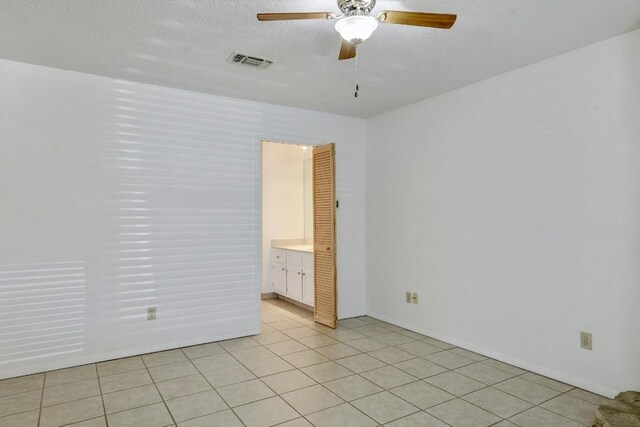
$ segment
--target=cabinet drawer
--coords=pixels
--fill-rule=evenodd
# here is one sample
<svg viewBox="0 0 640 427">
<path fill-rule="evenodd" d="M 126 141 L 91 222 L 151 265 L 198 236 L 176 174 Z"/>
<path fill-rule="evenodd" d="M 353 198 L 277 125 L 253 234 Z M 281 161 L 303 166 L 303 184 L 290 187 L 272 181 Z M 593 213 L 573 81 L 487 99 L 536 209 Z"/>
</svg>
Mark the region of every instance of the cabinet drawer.
<svg viewBox="0 0 640 427">
<path fill-rule="evenodd" d="M 279 249 L 272 249 L 272 262 L 275 263 L 282 263 L 282 264 L 286 263 L 286 251 Z"/>
<path fill-rule="evenodd" d="M 303 268 L 307 270 L 315 268 L 314 267 L 314 257 L 313 253 L 303 253 L 302 258 L 302 264 Z"/>
<path fill-rule="evenodd" d="M 302 253 L 298 251 L 287 251 L 286 256 L 287 256 L 287 260 L 286 261 L 287 265 L 302 267 Z"/>
</svg>

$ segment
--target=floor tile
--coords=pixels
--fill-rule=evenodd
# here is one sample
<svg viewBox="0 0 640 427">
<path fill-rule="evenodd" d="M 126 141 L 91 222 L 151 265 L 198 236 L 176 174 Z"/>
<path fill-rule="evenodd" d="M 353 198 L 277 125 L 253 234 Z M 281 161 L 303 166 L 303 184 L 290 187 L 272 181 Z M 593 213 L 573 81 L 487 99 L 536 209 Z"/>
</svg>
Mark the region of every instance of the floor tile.
<svg viewBox="0 0 640 427">
<path fill-rule="evenodd" d="M 385 366 L 385 363 L 373 357 L 366 354 L 359 354 L 357 355 L 351 356 L 337 360 L 336 362 L 350 370 L 356 373 L 359 373 L 375 369 L 381 367 Z"/>
<path fill-rule="evenodd" d="M 385 389 L 388 389 L 400 386 L 417 380 L 418 379 L 392 366 L 385 366 L 377 369 L 361 373 L 361 376 Z"/>
<path fill-rule="evenodd" d="M 358 375 L 353 375 L 324 383 L 323 385 L 341 398 L 347 401 L 350 401 L 358 399 L 383 391 L 381 387 Z"/>
<path fill-rule="evenodd" d="M 415 340 L 421 340 L 428 337 L 421 334 L 405 329 L 402 329 L 396 332 L 407 336 L 414 339 Z"/>
<path fill-rule="evenodd" d="M 287 341 L 292 338 L 282 332 L 275 330 L 273 332 L 265 333 L 264 332 L 257 336 L 253 337 L 255 341 L 265 346 L 271 344 Z"/>
<path fill-rule="evenodd" d="M 230 352 L 237 351 L 253 347 L 256 347 L 260 345 L 258 342 L 251 337 L 245 337 L 223 341 L 219 343 L 226 351 Z"/>
<path fill-rule="evenodd" d="M 118 374 L 100 377 L 99 379 L 102 393 L 109 393 L 129 388 L 133 388 L 153 383 L 146 369 L 131 371 Z"/>
<path fill-rule="evenodd" d="M 98 363 L 97 368 L 98 374 L 101 376 L 113 375 L 143 369 L 147 369 L 143 362 L 141 356 L 136 356 L 127 358 Z"/>
<path fill-rule="evenodd" d="M 277 427 L 314 427 L 311 423 L 304 418 L 301 418 L 303 417 L 292 420 L 291 420 L 281 424 L 278 424 Z"/>
<path fill-rule="evenodd" d="M 320 383 L 329 381 L 351 375 L 353 373 L 335 362 L 325 362 L 325 363 L 314 365 L 301 369 L 308 376 Z"/>
<path fill-rule="evenodd" d="M 311 327 L 303 326 L 301 327 L 287 330 L 282 332 L 291 338 L 298 340 L 298 339 L 315 335 L 319 335 L 321 333 Z"/>
<path fill-rule="evenodd" d="M 41 414 L 40 427 L 56 427 L 98 417 L 104 415 L 102 400 L 99 396 L 76 401 L 65 403 L 58 405 L 42 408 Z"/>
<path fill-rule="evenodd" d="M 77 382 L 67 383 L 56 386 L 44 388 L 42 406 L 49 406 L 81 399 L 100 395 L 100 388 L 98 382 L 97 375 L 95 378 Z"/>
<path fill-rule="evenodd" d="M 339 325 L 348 328 L 354 328 L 359 327 L 366 326 L 369 324 L 368 323 L 356 317 L 357 318 L 352 318 L 340 320 L 338 322 Z"/>
<path fill-rule="evenodd" d="M 423 381 L 417 381 L 389 390 L 394 394 L 421 409 L 427 409 L 453 399 L 456 397 L 434 386 Z"/>
<path fill-rule="evenodd" d="M 174 363 L 183 362 L 188 360 L 184 353 L 179 349 L 171 350 L 147 354 L 142 356 L 143 361 L 148 368 Z"/>
<path fill-rule="evenodd" d="M 596 411 L 598 407 L 593 404 L 577 398 L 564 394 L 546 402 L 540 405 L 546 409 L 582 424 L 591 426 L 594 421 Z"/>
<path fill-rule="evenodd" d="M 448 425 L 442 422 L 434 417 L 430 415 L 425 412 L 419 412 L 384 425 L 387 427 L 449 427 Z"/>
<path fill-rule="evenodd" d="M 162 399 L 154 384 L 146 386 L 124 390 L 112 393 L 108 393 L 103 395 L 105 409 L 107 414 L 117 412 L 123 411 L 160 402 L 162 401 Z"/>
<path fill-rule="evenodd" d="M 243 427 L 242 423 L 234 413 L 230 410 L 225 410 L 213 414 L 179 423 L 178 427 Z"/>
<path fill-rule="evenodd" d="M 199 372 L 192 363 L 187 360 L 187 361 L 152 367 L 148 369 L 149 373 L 154 381 L 157 382 L 169 380 L 197 374 Z"/>
<path fill-rule="evenodd" d="M 526 372 L 525 370 L 519 368 L 499 361 L 492 359 L 483 360 L 482 363 L 515 375 L 520 375 Z"/>
<path fill-rule="evenodd" d="M 556 391 L 535 383 L 522 379 L 522 377 L 516 377 L 495 385 L 493 387 L 512 395 L 537 405 L 560 394 L 560 392 Z"/>
<path fill-rule="evenodd" d="M 412 359 L 395 364 L 394 366 L 415 377 L 422 379 L 436 375 L 447 371 L 447 369 L 430 361 L 420 358 Z"/>
<path fill-rule="evenodd" d="M 504 420 L 498 423 L 491 427 L 518 427 L 517 425 L 507 420 Z"/>
<path fill-rule="evenodd" d="M 485 385 L 481 383 L 457 373 L 452 371 L 451 371 L 427 378 L 423 380 L 448 392 L 457 396 L 461 396 L 486 387 Z"/>
<path fill-rule="evenodd" d="M 354 331 L 350 330 L 346 330 L 337 330 L 330 332 L 324 334 L 336 340 L 341 342 L 345 342 L 352 341 L 358 339 L 365 338 L 365 336 Z"/>
<path fill-rule="evenodd" d="M 11 415 L 39 408 L 41 403 L 42 391 L 38 390 L 11 395 L 0 398 L 0 417 Z"/>
<path fill-rule="evenodd" d="M 261 377 L 287 371 L 295 369 L 293 366 L 285 360 L 279 357 L 269 358 L 270 359 L 252 361 L 244 363 L 247 368 L 252 371 L 253 374 L 259 377 Z"/>
<path fill-rule="evenodd" d="M 481 363 L 474 363 L 476 364 L 469 365 L 456 369 L 455 371 L 473 379 L 487 385 L 491 385 L 513 377 L 513 375 L 506 372 Z"/>
<path fill-rule="evenodd" d="M 368 325 L 363 327 L 353 328 L 352 330 L 368 337 L 379 336 L 390 332 L 389 330 L 377 325 Z"/>
<path fill-rule="evenodd" d="M 302 344 L 294 340 L 287 340 L 289 341 L 278 342 L 280 343 L 271 344 L 266 346 L 269 350 L 279 356 L 292 353 L 308 350 L 309 348 Z"/>
<path fill-rule="evenodd" d="M 268 427 L 294 419 L 299 418 L 299 414 L 292 408 L 281 398 L 277 396 L 238 407 L 233 410 L 247 427 Z"/>
<path fill-rule="evenodd" d="M 390 393 L 386 391 L 350 402 L 358 409 L 379 423 L 383 424 L 406 416 L 418 411 L 418 408 Z"/>
<path fill-rule="evenodd" d="M 464 400 L 476 405 L 502 418 L 508 418 L 526 410 L 533 406 L 532 404 L 503 392 L 494 388 L 489 387 L 469 394 L 464 396 Z"/>
<path fill-rule="evenodd" d="M 355 355 L 360 353 L 359 351 L 343 343 L 336 344 L 320 347 L 314 350 L 328 358 L 333 360 Z"/>
<path fill-rule="evenodd" d="M 535 407 L 513 417 L 508 420 L 521 427 L 583 427 L 582 425 L 576 422 L 539 407 Z"/>
<path fill-rule="evenodd" d="M 343 403 L 344 401 L 336 395 L 321 385 L 316 385 L 283 394 L 281 397 L 300 414 L 305 415 L 325 409 Z"/>
<path fill-rule="evenodd" d="M 0 398 L 11 395 L 30 391 L 42 389 L 44 385 L 45 374 L 37 374 L 9 379 L 0 380 Z"/>
<path fill-rule="evenodd" d="M 527 372 L 521 376 L 521 378 L 534 382 L 549 388 L 553 389 L 562 393 L 566 392 L 572 389 L 573 387 L 567 384 L 533 373 Z"/>
<path fill-rule="evenodd" d="M 193 359 L 220 354 L 224 353 L 225 351 L 220 344 L 216 343 L 209 343 L 183 348 L 182 350 L 189 359 Z"/>
<path fill-rule="evenodd" d="M 292 329 L 303 326 L 301 323 L 293 320 L 288 319 L 282 321 L 271 323 L 270 326 L 280 331 L 284 331 L 288 329 Z"/>
<path fill-rule="evenodd" d="M 325 362 L 329 361 L 329 359 L 314 350 L 308 350 L 300 352 L 294 353 L 283 356 L 283 359 L 297 368 L 301 368 Z"/>
<path fill-rule="evenodd" d="M 421 340 L 422 341 L 432 345 L 446 350 L 455 348 L 455 346 L 446 342 L 429 337 L 427 337 Z"/>
<path fill-rule="evenodd" d="M 477 362 L 487 360 L 489 359 L 487 357 L 477 353 L 458 347 L 451 349 L 450 351 L 454 353 L 475 361 Z"/>
<path fill-rule="evenodd" d="M 45 382 L 45 387 L 50 387 L 57 386 L 68 383 L 77 382 L 94 378 L 97 378 L 97 372 L 95 364 L 89 364 L 91 365 L 86 365 L 47 372 Z"/>
<path fill-rule="evenodd" d="M 87 420 L 81 421 L 77 423 L 69 424 L 64 427 L 106 427 L 107 425 L 106 418 L 103 416 L 95 418 L 94 418 Z"/>
<path fill-rule="evenodd" d="M 566 393 L 571 396 L 588 402 L 598 406 L 610 403 L 612 402 L 612 400 L 600 395 L 576 388 Z"/>
<path fill-rule="evenodd" d="M 450 351 L 444 351 L 435 353 L 424 356 L 425 359 L 445 367 L 449 369 L 456 369 L 468 365 L 475 363 L 473 360 L 459 355 Z"/>
<path fill-rule="evenodd" d="M 341 404 L 312 414 L 307 417 L 316 427 L 334 427 L 338 426 L 363 427 L 375 426 L 378 424 L 367 416 L 349 404 Z"/>
<path fill-rule="evenodd" d="M 185 377 L 167 381 L 156 383 L 158 389 L 165 400 L 168 400 L 200 392 L 209 390 L 212 388 L 210 385 L 202 375 L 195 375 L 191 376 Z"/>
<path fill-rule="evenodd" d="M 298 370 L 293 371 L 289 371 L 263 377 L 261 379 L 265 384 L 277 393 L 281 394 L 302 388 L 317 384 L 315 380 L 312 379 L 305 374 Z"/>
<path fill-rule="evenodd" d="M 214 388 L 222 387 L 253 379 L 256 378 L 254 374 L 242 365 L 234 366 L 211 371 L 204 373 L 203 375 Z"/>
<path fill-rule="evenodd" d="M 492 425 L 502 420 L 500 418 L 461 399 L 455 399 L 436 406 L 427 410 L 427 412 L 453 427 L 483 427 Z"/>
<path fill-rule="evenodd" d="M 339 342 L 323 334 L 314 335 L 298 339 L 298 341 L 308 347 L 313 349 L 319 347 L 325 346 L 338 343 Z"/>
<path fill-rule="evenodd" d="M 388 347 L 386 344 L 376 340 L 372 338 L 368 338 L 356 339 L 358 340 L 349 341 L 349 345 L 354 348 L 360 351 L 364 352 L 368 352 L 376 350 L 383 348 Z"/>
<path fill-rule="evenodd" d="M 441 348 L 419 341 L 413 341 L 397 346 L 397 348 L 417 356 L 421 357 L 430 354 L 443 351 Z"/>
<path fill-rule="evenodd" d="M 416 357 L 412 354 L 404 351 L 397 348 L 391 347 L 383 348 L 369 352 L 368 354 L 386 363 L 391 364 L 395 364 L 407 360 L 415 358 Z"/>
<path fill-rule="evenodd" d="M 38 422 L 40 411 L 39 409 L 26 412 L 24 412 L 0 418 L 0 427 L 38 427 Z"/>
<path fill-rule="evenodd" d="M 231 385 L 217 389 L 218 392 L 229 406 L 233 407 L 241 405 L 270 397 L 275 395 L 275 393 L 261 381 L 258 379 L 248 381 Z"/>
<path fill-rule="evenodd" d="M 163 402 L 151 405 L 107 415 L 109 427 L 161 427 L 173 425 L 173 421 Z"/>
<path fill-rule="evenodd" d="M 221 397 L 213 390 L 174 399 L 165 401 L 175 421 L 179 422 L 199 417 L 227 409 L 228 407 Z"/>
<path fill-rule="evenodd" d="M 199 358 L 192 360 L 192 362 L 200 372 L 206 372 L 232 366 L 239 366 L 240 364 L 234 357 L 229 354 L 225 353 L 221 354 Z"/>
<path fill-rule="evenodd" d="M 413 339 L 397 332 L 390 332 L 384 334 L 375 336 L 375 339 L 384 343 L 390 346 L 397 346 L 415 341 Z"/>
<path fill-rule="evenodd" d="M 241 363 L 245 363 L 254 361 L 258 361 L 272 358 L 277 356 L 277 355 L 265 347 L 259 346 L 232 352 L 231 355 Z"/>
</svg>

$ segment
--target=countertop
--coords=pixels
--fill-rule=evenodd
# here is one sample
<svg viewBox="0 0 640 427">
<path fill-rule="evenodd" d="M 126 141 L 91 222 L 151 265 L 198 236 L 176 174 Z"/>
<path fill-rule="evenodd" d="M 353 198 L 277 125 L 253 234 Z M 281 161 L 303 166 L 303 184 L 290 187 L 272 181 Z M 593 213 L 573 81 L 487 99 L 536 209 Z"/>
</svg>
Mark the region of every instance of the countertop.
<svg viewBox="0 0 640 427">
<path fill-rule="evenodd" d="M 313 253 L 313 245 L 307 244 L 280 244 L 282 245 L 277 245 L 271 246 L 274 248 L 286 250 L 300 251 L 302 252 Z"/>
</svg>

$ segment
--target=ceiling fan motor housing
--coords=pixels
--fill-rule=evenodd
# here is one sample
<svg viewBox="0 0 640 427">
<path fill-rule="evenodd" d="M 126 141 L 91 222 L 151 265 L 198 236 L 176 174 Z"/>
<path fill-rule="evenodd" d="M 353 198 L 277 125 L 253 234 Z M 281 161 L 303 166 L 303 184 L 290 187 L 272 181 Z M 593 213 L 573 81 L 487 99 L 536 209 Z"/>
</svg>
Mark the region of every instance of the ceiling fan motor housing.
<svg viewBox="0 0 640 427">
<path fill-rule="evenodd" d="M 342 12 L 346 16 L 363 16 L 369 15 L 371 11 L 375 6 L 376 0 L 337 0 L 338 6 Z"/>
</svg>

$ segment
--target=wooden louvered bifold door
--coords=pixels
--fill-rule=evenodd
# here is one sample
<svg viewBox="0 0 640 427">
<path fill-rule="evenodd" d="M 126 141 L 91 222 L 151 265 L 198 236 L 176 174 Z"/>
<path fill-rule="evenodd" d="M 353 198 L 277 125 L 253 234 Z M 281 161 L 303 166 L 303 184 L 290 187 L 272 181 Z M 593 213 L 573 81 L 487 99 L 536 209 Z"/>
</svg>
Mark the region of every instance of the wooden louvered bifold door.
<svg viewBox="0 0 640 427">
<path fill-rule="evenodd" d="M 313 193 L 314 245 L 315 302 L 314 307 L 314 318 L 316 322 L 334 328 L 336 327 L 337 313 L 336 264 L 335 225 L 335 207 L 336 203 L 335 190 L 335 148 L 334 143 L 313 148 Z"/>
</svg>

